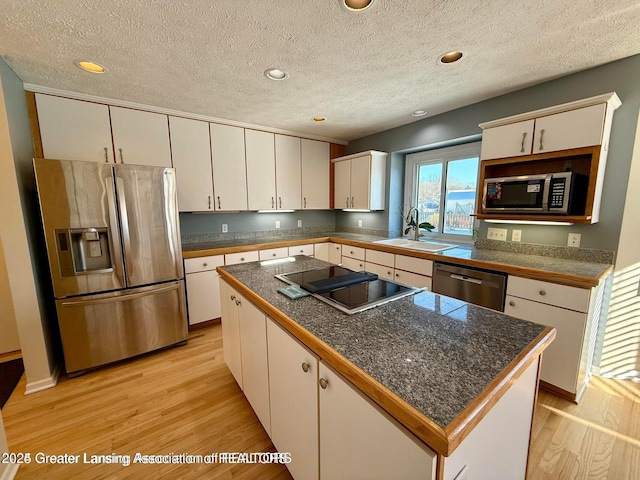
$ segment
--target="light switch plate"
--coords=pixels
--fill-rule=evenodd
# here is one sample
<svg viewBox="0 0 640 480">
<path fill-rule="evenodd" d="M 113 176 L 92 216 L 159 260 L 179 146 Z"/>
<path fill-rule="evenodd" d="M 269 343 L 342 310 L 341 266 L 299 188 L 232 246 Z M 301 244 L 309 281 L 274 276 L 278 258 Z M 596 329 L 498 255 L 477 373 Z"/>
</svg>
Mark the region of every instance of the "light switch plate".
<svg viewBox="0 0 640 480">
<path fill-rule="evenodd" d="M 275 228 L 278 229 L 280 228 L 280 222 L 281 221 L 277 220 L 275 222 Z"/>
<path fill-rule="evenodd" d="M 358 227 L 362 227 L 362 220 L 358 220 Z"/>
<path fill-rule="evenodd" d="M 506 241 L 507 237 L 507 229 L 495 228 L 488 228 L 487 237 L 489 239 L 495 240 Z"/>
<path fill-rule="evenodd" d="M 226 224 L 222 224 L 222 233 L 228 233 L 228 225 Z"/>
<path fill-rule="evenodd" d="M 297 220 L 297 227 L 302 227 L 302 220 Z"/>
<path fill-rule="evenodd" d="M 567 246 L 572 247 L 578 247 L 580 246 L 581 234 L 575 233 L 569 233 L 568 236 L 568 241 Z"/>
</svg>

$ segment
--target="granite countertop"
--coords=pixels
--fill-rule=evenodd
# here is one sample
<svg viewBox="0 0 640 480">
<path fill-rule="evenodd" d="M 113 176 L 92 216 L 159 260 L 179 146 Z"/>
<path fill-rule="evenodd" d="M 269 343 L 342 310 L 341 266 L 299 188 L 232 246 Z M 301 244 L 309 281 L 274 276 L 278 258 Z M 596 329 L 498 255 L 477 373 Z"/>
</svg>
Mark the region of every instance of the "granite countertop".
<svg viewBox="0 0 640 480">
<path fill-rule="evenodd" d="M 285 284 L 273 275 L 323 266 L 326 262 L 303 256 L 295 256 L 296 262 L 269 266 L 260 266 L 259 262 L 219 267 L 223 277 L 229 275 L 246 287 L 251 301 L 251 293 L 262 299 L 348 361 L 395 394 L 444 430 L 463 414 L 473 400 L 486 393 L 491 383 L 500 375 L 505 373 L 526 350 L 540 347 L 541 339 L 552 334 L 547 327 L 510 317 L 498 312 L 425 291 L 350 316 L 313 297 L 291 300 L 276 291 Z"/>
<path fill-rule="evenodd" d="M 541 280 L 587 288 L 594 287 L 612 271 L 612 260 L 606 257 L 600 257 L 587 250 L 569 249 L 564 251 L 580 253 L 592 261 L 586 261 L 582 258 L 563 258 L 558 256 L 556 251 L 563 248 L 538 245 L 532 245 L 527 251 L 532 253 L 521 253 L 517 251 L 506 251 L 493 248 L 479 248 L 473 245 L 462 244 L 458 247 L 437 253 L 432 253 L 398 248 L 374 243 L 375 241 L 390 238 L 384 236 L 343 232 L 313 232 L 305 234 L 281 236 L 275 235 L 259 236 L 243 239 L 183 243 L 183 257 L 188 258 L 200 256 L 230 253 L 235 250 L 244 251 L 258 247 L 265 248 L 272 248 L 284 242 L 297 243 L 318 240 L 324 241 L 327 239 L 341 241 L 365 248 L 373 248 L 399 254 L 414 256 L 439 261 L 501 271 L 509 274 L 520 275 Z M 495 243 L 487 242 L 481 245 L 495 246 Z"/>
</svg>

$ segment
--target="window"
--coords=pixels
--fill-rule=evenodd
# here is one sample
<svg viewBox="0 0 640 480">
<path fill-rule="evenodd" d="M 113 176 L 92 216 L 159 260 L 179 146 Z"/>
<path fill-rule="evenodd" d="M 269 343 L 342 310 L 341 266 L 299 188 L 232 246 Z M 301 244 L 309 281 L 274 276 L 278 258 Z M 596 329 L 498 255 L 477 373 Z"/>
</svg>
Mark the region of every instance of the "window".
<svg viewBox="0 0 640 480">
<path fill-rule="evenodd" d="M 472 237 L 475 219 L 471 214 L 475 213 L 480 151 L 480 142 L 415 153 L 406 155 L 406 168 L 404 211 L 405 218 L 410 208 L 415 207 L 418 211 L 419 223 L 428 222 L 436 227 L 434 231 L 443 236 L 455 236 L 459 239 L 465 236 Z"/>
</svg>

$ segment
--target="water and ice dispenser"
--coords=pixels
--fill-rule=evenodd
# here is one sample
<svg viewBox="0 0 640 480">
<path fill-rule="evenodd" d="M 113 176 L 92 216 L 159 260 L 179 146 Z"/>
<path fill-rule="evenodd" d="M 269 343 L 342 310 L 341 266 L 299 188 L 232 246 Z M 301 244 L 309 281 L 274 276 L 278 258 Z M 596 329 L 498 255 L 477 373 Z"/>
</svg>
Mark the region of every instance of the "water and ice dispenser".
<svg viewBox="0 0 640 480">
<path fill-rule="evenodd" d="M 80 274 L 112 271 L 113 267 L 109 247 L 109 232 L 107 227 L 85 228 L 56 229 L 57 248 L 60 266 L 61 274 L 66 277 Z"/>
</svg>

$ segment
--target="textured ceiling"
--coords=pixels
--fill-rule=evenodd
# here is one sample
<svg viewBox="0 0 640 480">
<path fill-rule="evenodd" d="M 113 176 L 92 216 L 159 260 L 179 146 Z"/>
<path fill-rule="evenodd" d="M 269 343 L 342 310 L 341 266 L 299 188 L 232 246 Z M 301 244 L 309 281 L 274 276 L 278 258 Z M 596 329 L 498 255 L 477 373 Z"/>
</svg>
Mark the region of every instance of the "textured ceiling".
<svg viewBox="0 0 640 480">
<path fill-rule="evenodd" d="M 538 0 L 534 1 L 474 0 L 376 0 L 370 10 L 350 14 L 335 0 L 187 0 L 120 0 L 116 2 L 96 0 L 0 0 L 0 54 L 25 83 L 348 141 L 417 120 L 409 114 L 418 108 L 434 115 L 556 77 L 640 53 L 640 3 L 636 0 Z M 73 65 L 75 59 L 89 59 L 107 67 L 106 75 L 87 74 Z M 291 77 L 279 83 L 266 79 L 262 72 L 271 66 L 285 69 Z M 438 64 L 439 55 L 452 50 L 464 51 L 463 61 L 450 65 Z M 320 125 L 310 119 L 317 115 L 328 119 Z"/>
</svg>

